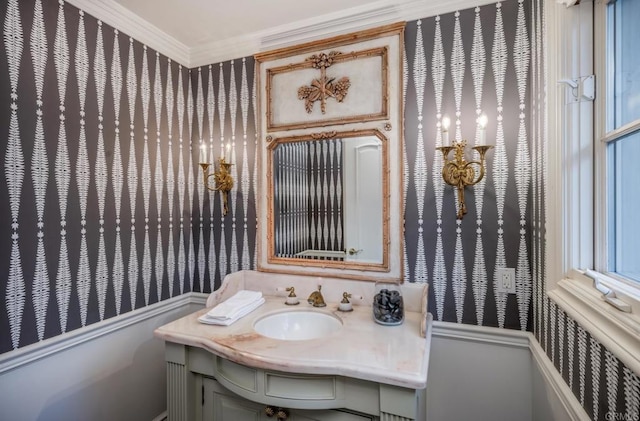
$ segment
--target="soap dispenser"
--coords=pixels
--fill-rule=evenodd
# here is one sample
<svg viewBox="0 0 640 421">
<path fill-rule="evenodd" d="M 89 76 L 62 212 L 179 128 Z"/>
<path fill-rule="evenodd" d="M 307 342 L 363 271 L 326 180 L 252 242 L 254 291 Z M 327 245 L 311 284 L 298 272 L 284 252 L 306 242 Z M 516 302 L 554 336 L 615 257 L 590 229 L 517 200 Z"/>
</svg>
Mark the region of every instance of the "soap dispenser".
<svg viewBox="0 0 640 421">
<path fill-rule="evenodd" d="M 343 292 L 343 298 L 341 302 L 339 304 L 338 309 L 339 311 L 348 312 L 353 310 L 352 305 L 349 300 L 350 297 L 351 299 L 351 294 L 347 293 L 348 292 Z"/>
</svg>

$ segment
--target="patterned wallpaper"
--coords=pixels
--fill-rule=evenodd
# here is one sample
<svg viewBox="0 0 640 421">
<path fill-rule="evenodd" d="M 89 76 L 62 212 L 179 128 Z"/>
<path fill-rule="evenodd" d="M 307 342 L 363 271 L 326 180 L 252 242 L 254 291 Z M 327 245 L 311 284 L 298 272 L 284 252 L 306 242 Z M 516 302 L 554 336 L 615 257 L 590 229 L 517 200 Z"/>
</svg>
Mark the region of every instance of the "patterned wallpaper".
<svg viewBox="0 0 640 421">
<path fill-rule="evenodd" d="M 219 157 L 224 155 L 227 161 L 232 163 L 231 174 L 234 180 L 233 190 L 229 194 L 229 213 L 224 218 L 221 213 L 222 199 L 220 194 L 206 191 L 201 180 L 202 172 L 199 167 L 193 169 L 197 174 L 196 191 L 192 194 L 193 233 L 193 248 L 188 253 L 195 258 L 188 263 L 187 273 L 192 273 L 194 277 L 193 291 L 211 292 L 219 285 L 226 274 L 255 267 L 256 254 L 256 207 L 257 143 L 254 78 L 254 61 L 251 56 L 237 60 L 204 66 L 191 70 L 191 86 L 194 108 L 190 111 L 194 126 L 191 139 L 194 151 L 204 144 L 208 147 L 208 162 L 216 162 Z M 194 160 L 192 167 L 198 165 Z"/>
<path fill-rule="evenodd" d="M 530 330 L 532 285 L 528 248 L 530 240 L 530 184 L 529 119 L 531 46 L 528 26 L 529 2 L 508 1 L 408 23 L 405 33 L 407 68 L 405 76 L 405 137 L 406 151 L 405 174 L 406 221 L 405 226 L 406 245 L 405 272 L 409 281 L 430 283 L 430 308 L 437 320 Z M 451 140 L 467 140 L 470 146 L 481 143 L 476 118 L 483 114 L 487 116 L 486 143 L 496 146 L 488 154 L 487 173 L 483 181 L 465 191 L 468 212 L 462 221 L 456 219 L 457 204 L 453 188 L 444 184 L 441 174 L 443 163 L 441 154 L 434 149 L 443 144 L 441 121 L 445 115 L 452 119 Z M 502 267 L 516 268 L 517 290 L 515 295 L 495 292 L 496 269 Z"/>
<path fill-rule="evenodd" d="M 60 0 L 9 0 L 0 5 L 3 20 L 0 120 L 5 129 L 0 154 L 5 183 L 0 183 L 0 354 L 193 290 L 210 292 L 228 272 L 255 267 L 256 127 L 253 57 L 187 69 Z M 408 282 L 430 282 L 430 306 L 437 320 L 532 330 L 591 418 L 598 421 L 613 412 L 634 420 L 640 415 L 640 379 L 544 295 L 544 217 L 546 177 L 543 58 L 541 0 L 512 0 L 407 23 L 405 37 L 405 158 L 406 242 L 405 271 Z M 440 120 L 447 114 L 453 122 L 451 137 L 477 143 L 480 137 L 475 121 L 479 114 L 488 115 L 487 142 L 496 146 L 489 153 L 485 181 L 466 191 L 469 212 L 462 221 L 455 220 L 455 195 L 439 176 L 442 162 L 433 149 L 442 143 Z M 224 153 L 231 162 L 236 184 L 230 196 L 230 215 L 222 218 L 220 195 L 204 191 L 198 166 L 198 145 L 208 144 L 210 161 Z M 517 295 L 494 293 L 496 267 L 516 267 Z"/>
<path fill-rule="evenodd" d="M 533 330 L 536 337 L 591 419 L 640 419 L 640 379 L 545 295 L 545 196 L 548 183 L 545 153 L 546 147 L 544 105 L 544 60 L 542 0 L 513 0 L 408 23 L 405 35 L 407 65 L 405 75 L 405 145 L 406 248 L 405 271 L 410 282 L 430 282 L 430 306 L 435 318 L 446 321 Z M 485 182 L 466 190 L 468 212 L 461 222 L 455 220 L 456 204 L 450 187 L 443 187 L 440 175 L 442 163 L 433 149 L 441 144 L 440 118 L 446 114 L 456 123 L 451 133 L 474 144 L 480 138 L 474 120 L 479 113 L 488 115 L 487 142 L 496 146 L 488 155 L 488 172 Z M 516 268 L 517 295 L 502 296 L 494 292 L 495 268 L 504 266 Z"/>
<path fill-rule="evenodd" d="M 551 300 L 544 297 L 543 307 L 544 321 L 536 336 L 554 365 L 592 420 L 640 419 L 640 377 L 627 367 L 607 349 L 596 340 L 581 326 Z"/>
<path fill-rule="evenodd" d="M 4 100 L 0 101 L 0 120 L 5 129 L 0 156 L 6 183 L 0 183 L 0 280 L 0 353 L 19 348 L 192 290 L 207 291 L 229 271 L 251 267 L 255 248 L 255 190 L 255 137 L 252 94 L 252 60 L 240 60 L 208 67 L 211 84 L 202 86 L 200 73 L 189 70 L 62 1 L 42 0 L 21 1 L 11 0 L 0 6 L 4 20 L 0 66 Z M 204 194 L 201 183 L 194 182 L 200 176 L 193 139 L 228 139 L 237 186 L 231 196 L 232 216 L 222 220 L 217 195 Z M 241 120 L 237 135 L 244 140 L 236 144 L 236 120 Z M 242 230 L 236 233 L 236 219 Z"/>
</svg>

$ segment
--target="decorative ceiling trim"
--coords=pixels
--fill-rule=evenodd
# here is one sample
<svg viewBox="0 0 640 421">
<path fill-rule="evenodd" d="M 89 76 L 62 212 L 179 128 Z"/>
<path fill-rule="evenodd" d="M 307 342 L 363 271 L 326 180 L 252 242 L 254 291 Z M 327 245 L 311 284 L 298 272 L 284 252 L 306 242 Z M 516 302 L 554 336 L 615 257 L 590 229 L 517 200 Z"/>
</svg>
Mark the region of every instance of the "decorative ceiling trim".
<svg viewBox="0 0 640 421">
<path fill-rule="evenodd" d="M 261 46 L 263 50 L 268 50 L 292 45 L 348 33 L 405 20 L 400 18 L 398 4 L 387 4 L 373 8 L 371 4 L 342 11 L 336 12 L 272 29 L 261 37 Z"/>
<path fill-rule="evenodd" d="M 400 13 L 404 20 L 415 20 L 423 17 L 425 18 L 467 9 L 479 6 L 484 6 L 490 4 L 494 4 L 498 2 L 497 0 L 450 0 L 445 2 L 437 1 L 411 0 L 400 5 L 401 10 Z"/>
<path fill-rule="evenodd" d="M 410 21 L 423 17 L 429 17 L 464 9 L 495 3 L 495 0 L 451 0 L 446 2 L 436 1 L 414 0 L 403 1 L 397 0 L 385 0 L 358 7 L 299 21 L 286 25 L 279 26 L 266 31 L 251 33 L 246 36 L 205 44 L 191 49 L 190 62 L 193 67 L 214 63 L 251 55 L 258 53 L 354 32 L 402 21 Z"/>
<path fill-rule="evenodd" d="M 255 32 L 245 36 L 204 44 L 191 50 L 191 64 L 195 67 L 208 64 L 251 55 L 262 52 L 348 33 L 405 20 L 397 18 L 397 6 L 393 6 L 389 0 L 385 0 L 385 4 L 381 6 L 380 2 L 315 17 L 272 28 L 264 31 Z"/>
<path fill-rule="evenodd" d="M 113 0 L 65 0 L 70 4 L 78 8 L 147 46 L 166 56 L 176 62 L 188 68 L 190 67 L 189 48 L 157 27 L 151 24 L 141 17 Z"/>
<path fill-rule="evenodd" d="M 253 33 L 246 36 L 236 37 L 208 43 L 201 46 L 194 47 L 189 50 L 190 64 L 192 68 L 239 58 L 243 57 L 250 56 L 260 51 L 260 39 Z"/>
<path fill-rule="evenodd" d="M 213 41 L 190 47 L 182 43 L 113 0 L 66 0 L 71 4 L 79 8 L 186 67 L 191 68 L 248 56 L 261 52 L 380 26 L 395 22 L 416 20 L 421 17 L 428 17 L 488 4 L 495 3 L 495 0 L 451 0 L 446 2 L 418 0 L 385 0 L 284 25 L 234 38 Z"/>
</svg>

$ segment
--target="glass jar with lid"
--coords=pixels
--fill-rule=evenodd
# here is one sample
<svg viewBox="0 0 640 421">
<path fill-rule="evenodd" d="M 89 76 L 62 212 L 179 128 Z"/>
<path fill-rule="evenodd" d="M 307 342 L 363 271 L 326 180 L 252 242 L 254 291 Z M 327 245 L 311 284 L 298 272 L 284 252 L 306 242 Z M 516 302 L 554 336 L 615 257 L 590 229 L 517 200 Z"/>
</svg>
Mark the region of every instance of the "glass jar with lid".
<svg viewBox="0 0 640 421">
<path fill-rule="evenodd" d="M 375 293 L 373 301 L 373 314 L 375 322 L 384 325 L 397 325 L 402 324 L 404 317 L 404 307 L 401 289 L 399 284 L 388 282 L 376 282 L 375 287 Z"/>
</svg>

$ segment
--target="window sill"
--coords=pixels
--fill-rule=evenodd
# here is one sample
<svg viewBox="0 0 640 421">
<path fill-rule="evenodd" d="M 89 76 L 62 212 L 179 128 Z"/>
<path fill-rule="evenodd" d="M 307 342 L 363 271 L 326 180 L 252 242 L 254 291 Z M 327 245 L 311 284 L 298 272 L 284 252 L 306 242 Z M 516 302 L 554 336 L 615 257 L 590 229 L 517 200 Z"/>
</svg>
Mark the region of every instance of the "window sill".
<svg viewBox="0 0 640 421">
<path fill-rule="evenodd" d="M 616 289 L 619 297 L 632 305 L 631 313 L 622 312 L 604 301 L 600 292 L 593 287 L 593 281 L 577 271 L 573 271 L 569 278 L 559 281 L 556 288 L 548 292 L 549 297 L 563 310 L 630 369 L 636 373 L 640 373 L 640 302 L 629 294 L 628 290 L 622 291 L 610 282 L 602 281 L 607 287 Z"/>
</svg>

